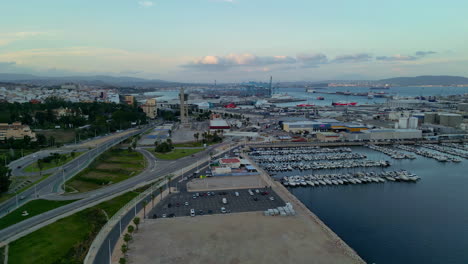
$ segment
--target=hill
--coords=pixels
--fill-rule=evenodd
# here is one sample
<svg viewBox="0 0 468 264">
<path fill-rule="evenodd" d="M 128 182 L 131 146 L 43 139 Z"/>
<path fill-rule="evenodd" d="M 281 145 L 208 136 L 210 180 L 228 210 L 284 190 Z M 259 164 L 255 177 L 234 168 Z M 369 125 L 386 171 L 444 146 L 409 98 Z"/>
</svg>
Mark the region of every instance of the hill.
<svg viewBox="0 0 468 264">
<path fill-rule="evenodd" d="M 378 81 L 379 83 L 396 85 L 401 86 L 412 86 L 429 85 L 433 85 L 448 86 L 455 85 L 468 84 L 468 78 L 463 77 L 459 76 L 444 76 L 446 75 L 438 76 L 434 76 L 426 75 L 428 76 L 406 77 L 399 77 L 395 78 L 383 79 Z"/>
<path fill-rule="evenodd" d="M 153 87 L 177 85 L 180 83 L 178 83 L 155 79 L 147 79 L 131 77 L 117 77 L 104 75 L 86 76 L 76 76 L 54 77 L 48 77 L 25 74 L 18 74 L 0 73 L 0 82 L 10 82 L 26 84 L 45 85 L 58 85 L 66 83 L 79 83 L 85 85 L 113 86 L 146 87 Z"/>
</svg>

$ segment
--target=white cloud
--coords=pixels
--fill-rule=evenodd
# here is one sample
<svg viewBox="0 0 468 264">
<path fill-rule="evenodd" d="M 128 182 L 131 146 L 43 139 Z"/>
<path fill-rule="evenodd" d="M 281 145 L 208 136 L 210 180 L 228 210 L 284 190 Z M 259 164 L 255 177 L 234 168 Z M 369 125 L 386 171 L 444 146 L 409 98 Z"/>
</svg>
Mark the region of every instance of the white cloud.
<svg viewBox="0 0 468 264">
<path fill-rule="evenodd" d="M 47 31 L 35 32 L 31 31 L 27 32 L 23 32 L 18 32 L 0 33 L 0 46 L 6 45 L 16 41 L 21 40 L 28 39 L 41 36 L 51 36 L 55 34 L 51 31 Z"/>
<path fill-rule="evenodd" d="M 151 7 L 155 4 L 151 1 L 139 1 L 138 4 L 143 7 Z"/>
</svg>

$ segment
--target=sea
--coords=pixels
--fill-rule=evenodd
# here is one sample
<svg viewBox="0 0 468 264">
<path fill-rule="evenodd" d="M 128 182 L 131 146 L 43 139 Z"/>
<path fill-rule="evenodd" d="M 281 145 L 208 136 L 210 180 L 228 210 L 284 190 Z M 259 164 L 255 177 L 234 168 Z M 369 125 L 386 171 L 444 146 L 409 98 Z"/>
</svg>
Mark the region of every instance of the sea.
<svg viewBox="0 0 468 264">
<path fill-rule="evenodd" d="M 358 105 L 367 104 L 383 103 L 387 101 L 387 98 L 375 98 L 370 99 L 365 96 L 339 95 L 340 94 L 322 94 L 319 92 L 341 92 L 364 93 L 371 92 L 375 93 L 380 92 L 385 92 L 386 95 L 395 96 L 402 98 L 413 98 L 423 96 L 434 96 L 436 97 L 452 95 L 459 95 L 468 93 L 468 87 L 392 87 L 388 89 L 375 90 L 368 87 L 330 87 L 323 89 L 314 89 L 317 93 L 308 93 L 305 88 L 280 88 L 275 92 L 282 94 L 291 96 L 295 98 L 305 99 L 307 102 L 301 102 L 321 106 L 330 105 L 334 102 L 342 101 L 345 102 L 357 102 Z M 278 104 L 280 106 L 294 106 L 298 104 L 297 102 L 292 102 L 288 103 Z M 324 97 L 324 100 L 316 100 L 320 96 Z"/>
<path fill-rule="evenodd" d="M 379 152 L 363 147 L 352 147 L 353 152 L 362 153 L 372 160 L 389 160 L 392 165 L 387 168 L 368 168 L 342 169 L 330 171 L 318 170 L 312 173 L 319 174 L 364 171 L 397 170 L 406 170 L 421 177 L 417 183 L 395 182 L 375 183 L 370 184 L 288 188 L 292 193 L 364 259 L 367 263 L 386 264 L 422 263 L 427 264 L 464 264 L 468 263 L 468 160 L 457 163 L 442 163 L 435 160 L 419 156 L 413 160 L 395 160 Z M 278 174 L 274 176 L 311 174 L 311 171 L 294 171 Z"/>
<path fill-rule="evenodd" d="M 317 92 L 335 92 L 339 91 L 344 92 L 349 91 L 354 93 L 377 92 L 383 92 L 393 96 L 414 98 L 420 96 L 436 96 L 459 95 L 468 93 L 468 87 L 391 87 L 390 89 L 376 90 L 371 90 L 367 87 L 331 87 L 324 89 L 316 89 Z M 385 98 L 374 98 L 370 99 L 363 96 L 351 96 L 332 94 L 308 93 L 305 88 L 278 88 L 274 92 L 283 95 L 289 95 L 294 98 L 304 99 L 306 101 L 300 102 L 293 102 L 277 104 L 280 106 L 296 106 L 297 104 L 304 103 L 312 104 L 320 106 L 330 105 L 334 102 L 342 101 L 347 102 L 357 102 L 358 105 L 367 104 L 383 103 L 388 100 Z M 173 100 L 178 98 L 179 90 L 170 90 L 168 91 L 148 92 L 144 94 L 147 96 L 158 96 L 158 100 L 162 101 L 169 100 Z M 317 100 L 318 96 L 323 96 L 325 100 Z"/>
</svg>

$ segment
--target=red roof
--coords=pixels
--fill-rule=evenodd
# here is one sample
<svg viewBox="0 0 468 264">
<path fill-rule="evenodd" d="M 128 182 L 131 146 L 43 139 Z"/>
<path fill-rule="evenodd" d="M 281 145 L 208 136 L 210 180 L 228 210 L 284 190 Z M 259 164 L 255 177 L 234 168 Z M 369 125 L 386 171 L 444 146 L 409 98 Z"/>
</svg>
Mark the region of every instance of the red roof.
<svg viewBox="0 0 468 264">
<path fill-rule="evenodd" d="M 221 162 L 224 163 L 240 163 L 240 160 L 236 158 L 229 158 L 227 159 L 221 159 Z"/>
</svg>

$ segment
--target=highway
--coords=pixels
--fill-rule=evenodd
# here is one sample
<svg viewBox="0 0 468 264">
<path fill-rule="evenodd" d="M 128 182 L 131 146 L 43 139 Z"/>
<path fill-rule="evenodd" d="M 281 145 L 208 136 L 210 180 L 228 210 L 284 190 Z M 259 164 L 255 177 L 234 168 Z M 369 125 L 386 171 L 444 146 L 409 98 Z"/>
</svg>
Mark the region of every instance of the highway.
<svg viewBox="0 0 468 264">
<path fill-rule="evenodd" d="M 81 210 L 92 206 L 101 202 L 112 198 L 118 194 L 123 193 L 136 186 L 145 182 L 177 171 L 196 162 L 201 159 L 206 158 L 214 148 L 228 144 L 223 142 L 221 145 L 211 146 L 205 150 L 194 155 L 194 157 L 190 156 L 173 161 L 157 161 L 151 153 L 143 149 L 137 150 L 144 154 L 147 161 L 147 167 L 143 172 L 136 176 L 122 182 L 114 184 L 104 188 L 85 193 L 62 196 L 53 193 L 50 189 L 56 182 L 61 183 L 60 177 L 55 177 L 54 181 L 49 181 L 41 187 L 41 195 L 43 190 L 46 195 L 42 198 L 59 200 L 68 199 L 82 199 L 69 204 L 30 218 L 2 230 L 0 230 L 0 240 L 2 243 L 11 241 L 25 233 L 29 233 L 28 230 L 33 231 L 33 229 L 41 227 L 44 224 L 53 222 L 54 218 L 62 216 L 64 217 Z M 33 189 L 28 195 L 35 195 Z M 111 143 L 105 143 L 106 146 Z"/>
<path fill-rule="evenodd" d="M 111 147 L 124 140 L 132 136 L 140 133 L 148 129 L 148 126 L 131 133 L 118 137 L 109 140 L 100 144 L 61 167 L 55 173 L 21 193 L 0 204 L 0 216 L 3 216 L 28 201 L 55 193 L 61 192 L 61 186 L 63 182 L 69 179 L 88 166 L 93 159 Z"/>
</svg>

